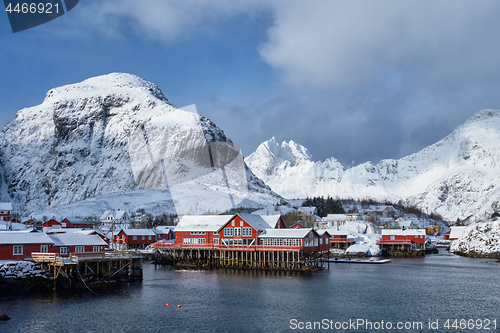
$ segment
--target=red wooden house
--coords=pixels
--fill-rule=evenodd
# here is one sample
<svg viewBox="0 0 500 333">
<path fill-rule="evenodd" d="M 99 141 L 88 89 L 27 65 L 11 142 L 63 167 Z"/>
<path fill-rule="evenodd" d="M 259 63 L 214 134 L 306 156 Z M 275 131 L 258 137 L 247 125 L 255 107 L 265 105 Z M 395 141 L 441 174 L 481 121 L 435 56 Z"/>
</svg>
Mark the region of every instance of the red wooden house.
<svg viewBox="0 0 500 333">
<path fill-rule="evenodd" d="M 123 229 L 115 236 L 114 241 L 118 249 L 144 249 L 147 245 L 155 243 L 157 241 L 156 234 L 152 229 Z"/>
<path fill-rule="evenodd" d="M 59 222 L 53 218 L 43 223 L 43 228 L 62 228 L 62 223 Z"/>
<path fill-rule="evenodd" d="M 26 258 L 30 258 L 33 252 L 37 252 L 48 253 L 50 247 L 55 243 L 47 235 L 41 232 L 15 231 L 0 231 L 0 260 L 22 260 Z"/>
<path fill-rule="evenodd" d="M 78 218 L 72 218 L 71 221 L 66 218 L 61 221 L 62 228 L 93 228 L 95 223 L 86 219 Z"/>
<path fill-rule="evenodd" d="M 4 202 L 0 203 L 0 221 L 4 221 L 7 222 L 11 221 L 12 213 L 12 205 L 11 203 L 7 203 Z"/>
<path fill-rule="evenodd" d="M 322 251 L 328 251 L 330 246 L 329 243 L 330 236 L 327 231 L 323 231 L 321 235 L 311 228 L 299 228 L 295 229 L 269 229 L 260 235 L 259 236 L 259 243 L 262 249 L 278 250 L 282 249 L 293 248 L 297 249 L 306 253 Z"/>
<path fill-rule="evenodd" d="M 425 229 L 382 229 L 382 239 L 376 242 L 383 248 L 411 250 L 414 249 L 421 249 L 425 250 Z"/>
<path fill-rule="evenodd" d="M 299 222 L 296 223 L 291 226 L 290 225 L 290 229 L 305 229 L 306 227 L 302 224 Z"/>
<path fill-rule="evenodd" d="M 344 231 L 333 230 L 329 230 L 330 236 L 331 234 L 330 242 L 330 246 L 331 248 L 342 249 L 347 249 L 347 248 L 355 243 L 354 237 L 346 232 Z"/>
<path fill-rule="evenodd" d="M 79 256 L 98 255 L 102 255 L 108 244 L 98 235 L 90 235 L 74 233 L 68 234 L 58 234 L 48 235 L 54 244 L 50 247 L 48 252 L 55 253 L 59 256 L 64 257 L 68 257 L 73 254 Z"/>
</svg>

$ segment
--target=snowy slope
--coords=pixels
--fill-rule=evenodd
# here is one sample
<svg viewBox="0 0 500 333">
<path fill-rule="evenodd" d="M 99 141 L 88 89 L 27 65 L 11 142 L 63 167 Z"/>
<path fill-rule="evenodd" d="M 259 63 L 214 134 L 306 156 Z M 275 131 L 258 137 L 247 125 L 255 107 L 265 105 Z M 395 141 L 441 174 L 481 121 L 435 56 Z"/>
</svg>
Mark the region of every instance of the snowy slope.
<svg viewBox="0 0 500 333">
<path fill-rule="evenodd" d="M 452 242 L 450 249 L 451 252 L 458 252 L 466 254 L 470 254 L 471 253 L 485 256 L 493 254 L 497 256 L 500 252 L 500 221 L 495 221 L 492 220 L 467 227 L 460 238 Z"/>
<path fill-rule="evenodd" d="M 71 204 L 74 211 L 76 203 L 90 200 L 90 207 L 123 208 L 110 206 L 128 204 L 129 209 L 160 202 L 159 206 L 172 211 L 174 202 L 179 214 L 191 211 L 201 213 L 206 210 L 224 210 L 245 200 L 249 205 L 268 204 L 281 199 L 247 169 L 237 148 L 213 122 L 193 112 L 178 109 L 171 105 L 157 86 L 136 76 L 122 73 L 113 73 L 50 90 L 42 104 L 19 111 L 13 121 L 7 124 L 0 135 L 0 159 L 2 178 L 2 200 L 12 200 L 25 217 L 36 212 L 58 209 Z M 209 153 L 210 144 L 212 159 Z"/>
<path fill-rule="evenodd" d="M 376 166 L 368 162 L 346 170 L 337 160 L 330 158 L 323 162 L 313 162 L 309 154 L 300 154 L 289 157 L 294 152 L 308 151 L 303 147 L 292 142 L 279 145 L 274 138 L 260 145 L 255 152 L 245 159 L 252 171 L 275 191 L 287 198 L 323 195 L 337 196 L 343 198 L 373 198 L 393 201 L 404 199 L 407 203 L 416 205 L 425 211 L 436 212 L 452 222 L 470 217 L 469 221 L 482 220 L 500 209 L 500 144 L 500 110 L 483 110 L 472 117 L 442 140 L 416 153 L 397 160 L 382 160 Z M 280 149 L 293 144 L 294 149 Z"/>
</svg>

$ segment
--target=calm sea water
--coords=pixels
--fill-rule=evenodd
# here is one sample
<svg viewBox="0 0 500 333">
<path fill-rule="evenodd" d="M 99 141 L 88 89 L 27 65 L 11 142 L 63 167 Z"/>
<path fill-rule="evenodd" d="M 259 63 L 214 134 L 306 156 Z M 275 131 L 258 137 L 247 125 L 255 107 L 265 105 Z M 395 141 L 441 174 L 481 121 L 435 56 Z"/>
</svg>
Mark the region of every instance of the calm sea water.
<svg viewBox="0 0 500 333">
<path fill-rule="evenodd" d="M 0 314 L 5 313 L 12 317 L 10 321 L 0 323 L 0 332 L 266 332 L 299 331 L 317 322 L 323 331 L 352 332 L 374 331 L 411 332 L 453 332 L 468 331 L 493 332 L 500 331 L 500 264 L 491 259 L 475 259 L 459 257 L 443 253 L 422 258 L 394 259 L 392 263 L 382 265 L 332 264 L 328 270 L 306 274 L 251 271 L 177 271 L 148 264 L 144 264 L 144 281 L 93 293 L 84 290 L 77 293 L 60 292 L 12 297 L 0 297 Z M 488 330 L 474 328 L 461 330 L 458 322 L 456 327 L 444 328 L 447 319 L 475 319 L 474 325 L 486 324 L 477 320 L 491 320 Z M 407 322 L 422 322 L 422 328 L 408 326 Z M 365 324 L 353 328 L 352 321 L 363 320 Z M 429 328 L 429 321 L 435 323 L 437 319 L 438 328 Z M 407 329 L 394 327 L 398 322 L 406 325 Z M 497 320 L 496 330 L 492 321 Z M 393 326 L 387 330 L 387 322 Z"/>
</svg>

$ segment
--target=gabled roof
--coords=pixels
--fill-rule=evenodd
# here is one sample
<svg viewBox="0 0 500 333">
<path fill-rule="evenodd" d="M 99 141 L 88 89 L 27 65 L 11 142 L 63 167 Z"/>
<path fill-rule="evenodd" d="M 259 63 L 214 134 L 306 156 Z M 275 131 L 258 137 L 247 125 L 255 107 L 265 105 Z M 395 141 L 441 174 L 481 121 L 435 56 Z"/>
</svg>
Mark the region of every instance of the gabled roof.
<svg viewBox="0 0 500 333">
<path fill-rule="evenodd" d="M 120 210 L 116 211 L 106 210 L 101 217 L 101 220 L 106 220 L 107 217 L 111 214 L 111 215 L 115 221 L 118 220 L 122 219 L 123 216 L 126 215 L 126 211 L 124 210 Z"/>
<path fill-rule="evenodd" d="M 260 215 L 273 229 L 276 228 L 277 224 L 279 224 L 280 220 L 281 214 L 276 214 L 272 215 Z"/>
<path fill-rule="evenodd" d="M 0 244 L 24 245 L 25 244 L 51 244 L 55 243 L 49 238 L 49 236 L 44 233 L 40 232 L 16 231 L 0 231 Z"/>
<path fill-rule="evenodd" d="M 318 229 L 320 230 L 315 230 L 317 234 L 321 237 L 322 236 L 326 233 L 330 238 L 332 235 L 329 230 L 325 229 Z"/>
<path fill-rule="evenodd" d="M 231 219 L 235 215 L 186 215 L 181 217 L 176 227 L 175 226 L 174 232 L 191 231 L 195 231 L 216 232 Z"/>
<path fill-rule="evenodd" d="M 154 236 L 157 234 L 151 229 L 122 229 L 118 234 L 123 231 L 127 236 Z"/>
<path fill-rule="evenodd" d="M 249 214 L 243 213 L 238 213 L 240 214 L 235 214 L 239 216 L 249 224 L 256 230 L 260 230 L 273 229 L 273 227 L 260 215 Z"/>
<path fill-rule="evenodd" d="M 268 229 L 266 230 L 257 237 L 262 238 L 303 238 L 307 236 L 310 232 L 313 232 L 317 234 L 312 228 L 308 228 L 304 229 L 302 228 L 298 228 L 300 229 Z"/>
<path fill-rule="evenodd" d="M 106 246 L 108 245 L 102 238 L 97 235 L 68 234 L 59 234 L 55 235 L 49 235 L 50 239 L 54 242 L 54 246 L 99 246 L 101 245 Z"/>
<path fill-rule="evenodd" d="M 294 228 L 295 229 L 294 227 L 304 229 L 305 227 L 302 223 L 298 222 L 296 222 L 296 223 L 290 226 L 290 229 Z"/>
</svg>

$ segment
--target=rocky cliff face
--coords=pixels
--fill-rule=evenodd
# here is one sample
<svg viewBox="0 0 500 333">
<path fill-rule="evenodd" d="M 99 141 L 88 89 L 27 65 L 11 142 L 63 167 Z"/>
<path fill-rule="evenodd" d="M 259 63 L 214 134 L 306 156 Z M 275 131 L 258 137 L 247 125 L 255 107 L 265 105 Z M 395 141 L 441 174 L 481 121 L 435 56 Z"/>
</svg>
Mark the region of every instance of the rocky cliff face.
<svg viewBox="0 0 500 333">
<path fill-rule="evenodd" d="M 157 191 L 168 191 L 173 198 L 186 207 L 195 206 L 194 198 L 202 191 L 212 191 L 234 196 L 233 201 L 237 203 L 243 200 L 268 203 L 279 200 L 278 196 L 248 170 L 244 164 L 238 149 L 213 122 L 195 113 L 181 110 L 171 105 L 157 86 L 145 80 L 129 74 L 114 73 L 50 90 L 42 104 L 19 111 L 14 120 L 5 126 L 0 136 L 0 158 L 3 180 L 3 200 L 12 199 L 24 215 L 49 208 L 61 207 L 104 195 L 125 195 L 131 191 L 146 190 L 146 197 Z M 185 194 L 191 192 L 191 198 L 177 197 L 172 189 L 190 185 L 190 191 L 179 191 Z M 225 204 L 219 206 L 212 202 L 212 210 L 225 209 Z M 199 208 L 196 212 L 203 213 L 204 205 L 196 202 Z M 148 201 L 141 194 L 143 206 Z M 133 202 L 128 208 L 134 208 Z"/>
<path fill-rule="evenodd" d="M 321 162 L 313 162 L 310 157 L 302 154 L 290 157 L 280 148 L 293 143 L 279 145 L 273 139 L 262 144 L 246 161 L 250 168 L 276 192 L 289 198 L 323 195 L 338 196 L 342 198 L 372 198 L 394 201 L 404 199 L 407 203 L 416 205 L 425 211 L 436 212 L 452 222 L 469 218 L 470 222 L 481 220 L 500 210 L 500 144 L 500 110 L 483 110 L 472 117 L 439 142 L 426 148 L 419 152 L 397 160 L 383 160 L 374 166 L 369 162 L 346 169 L 334 158 Z M 304 147 L 294 144 L 296 151 L 307 151 Z"/>
</svg>

